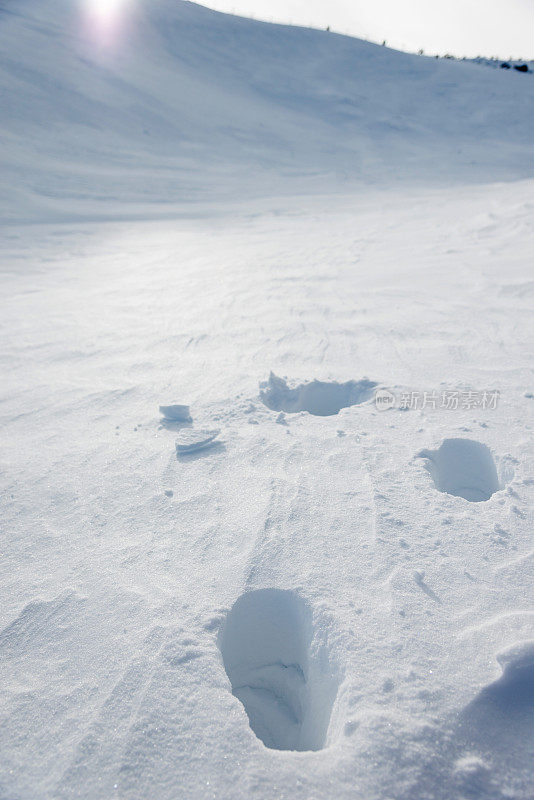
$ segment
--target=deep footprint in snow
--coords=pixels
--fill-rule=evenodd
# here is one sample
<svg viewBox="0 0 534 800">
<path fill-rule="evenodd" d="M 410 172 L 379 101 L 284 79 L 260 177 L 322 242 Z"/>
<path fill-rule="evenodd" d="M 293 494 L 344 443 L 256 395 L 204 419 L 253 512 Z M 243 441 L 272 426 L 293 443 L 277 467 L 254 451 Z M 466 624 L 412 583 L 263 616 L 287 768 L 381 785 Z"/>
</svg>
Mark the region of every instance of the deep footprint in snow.
<svg viewBox="0 0 534 800">
<path fill-rule="evenodd" d="M 490 450 L 485 444 L 473 440 L 458 438 L 445 439 L 438 450 L 424 450 L 417 455 L 427 460 L 426 467 L 432 478 L 437 489 L 442 492 L 461 497 L 471 502 L 480 502 L 488 500 L 493 494 L 503 488 L 500 484 L 494 459 Z"/>
<path fill-rule="evenodd" d="M 313 658 L 310 647 L 313 632 L 311 612 L 306 603 L 292 592 L 272 589 L 248 592 L 239 598 L 229 612 L 221 634 L 220 647 L 224 665 L 234 694 L 244 706 L 252 730 L 267 747 L 278 750 L 319 750 L 324 747 L 333 703 L 337 692 L 337 680 L 331 671 L 325 671 L 324 659 L 320 668 Z"/>
<path fill-rule="evenodd" d="M 301 384 L 292 389 L 288 385 L 284 379 L 278 377 L 271 372 L 268 382 L 260 383 L 260 398 L 269 409 L 279 412 L 294 413 L 305 411 L 316 416 L 329 416 L 337 414 L 343 408 L 361 404 L 371 399 L 375 388 L 378 384 L 367 379 L 342 383 L 334 382 L 325 382 L 316 380 Z"/>
<path fill-rule="evenodd" d="M 527 771 L 534 762 L 534 642 L 528 642 L 513 648 L 498 658 L 504 672 L 497 681 L 484 688 L 473 701 L 464 710 L 461 715 L 457 738 L 462 744 L 488 755 L 491 761 L 498 764 L 499 768 L 514 774 L 519 778 L 523 771 Z"/>
</svg>

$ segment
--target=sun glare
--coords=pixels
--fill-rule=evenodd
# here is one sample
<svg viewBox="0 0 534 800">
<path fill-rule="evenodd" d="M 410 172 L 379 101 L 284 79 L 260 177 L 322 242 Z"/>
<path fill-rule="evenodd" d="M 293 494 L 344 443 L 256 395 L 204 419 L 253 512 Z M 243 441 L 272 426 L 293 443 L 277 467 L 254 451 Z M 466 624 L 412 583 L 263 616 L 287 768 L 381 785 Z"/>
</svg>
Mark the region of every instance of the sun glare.
<svg viewBox="0 0 534 800">
<path fill-rule="evenodd" d="M 89 0 L 90 8 L 95 18 L 105 24 L 116 22 L 121 15 L 128 0 Z"/>
<path fill-rule="evenodd" d="M 85 0 L 85 8 L 88 20 L 90 30 L 92 30 L 92 36 L 104 47 L 114 46 L 120 37 L 120 33 L 127 21 L 126 19 L 128 10 L 132 5 L 133 0 Z"/>
</svg>

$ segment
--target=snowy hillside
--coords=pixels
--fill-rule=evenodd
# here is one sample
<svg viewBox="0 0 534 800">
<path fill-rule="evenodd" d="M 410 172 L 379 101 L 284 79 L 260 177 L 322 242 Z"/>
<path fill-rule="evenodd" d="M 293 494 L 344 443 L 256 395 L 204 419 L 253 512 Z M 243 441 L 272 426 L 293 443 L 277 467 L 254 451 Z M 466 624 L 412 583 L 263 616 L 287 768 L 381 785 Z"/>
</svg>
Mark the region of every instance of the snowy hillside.
<svg viewBox="0 0 534 800">
<path fill-rule="evenodd" d="M 0 293 L 0 488 L 2 519 L 0 574 L 0 800 L 534 800 L 534 662 L 533 425 L 534 79 L 473 64 L 415 57 L 327 33 L 258 23 L 218 14 L 180 0 L 132 0 L 121 25 L 102 28 L 80 0 L 0 0 L 1 182 Z"/>
<path fill-rule="evenodd" d="M 6 0 L 0 4 L 1 169 L 6 178 L 0 197 L 2 215 L 14 218 L 166 214 L 197 201 L 301 192 L 350 191 L 355 183 L 378 186 L 398 182 L 506 180 L 534 175 L 534 162 L 529 134 L 533 117 L 534 83 L 516 74 L 497 74 L 469 63 L 438 61 L 405 54 L 353 39 L 323 32 L 265 24 L 217 13 L 180 0 L 121 0 L 127 11 L 123 24 L 112 31 L 87 11 L 93 0 Z"/>
</svg>

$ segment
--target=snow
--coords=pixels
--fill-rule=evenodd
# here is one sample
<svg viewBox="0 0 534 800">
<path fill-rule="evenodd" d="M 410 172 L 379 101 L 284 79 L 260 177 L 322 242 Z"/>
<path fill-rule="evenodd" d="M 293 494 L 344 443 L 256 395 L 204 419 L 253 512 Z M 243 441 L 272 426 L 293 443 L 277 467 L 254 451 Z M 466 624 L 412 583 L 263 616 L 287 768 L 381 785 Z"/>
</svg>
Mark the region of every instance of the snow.
<svg viewBox="0 0 534 800">
<path fill-rule="evenodd" d="M 434 451 L 423 450 L 419 456 L 428 459 L 427 468 L 431 475 L 438 490 L 456 496 L 462 497 L 471 502 L 480 502 L 489 500 L 492 495 L 505 486 L 500 484 L 494 459 L 489 448 L 484 444 L 471 439 L 456 438 L 443 441 L 439 448 Z"/>
<path fill-rule="evenodd" d="M 178 454 L 195 452 L 210 446 L 218 436 L 221 430 L 217 429 L 210 430 L 202 429 L 187 429 L 180 432 L 176 440 L 176 450 Z"/>
<path fill-rule="evenodd" d="M 320 750 L 325 746 L 332 707 L 338 688 L 337 671 L 316 652 L 309 653 L 313 637 L 311 609 L 293 592 L 274 589 L 265 589 L 246 593 L 239 598 L 227 615 L 221 636 L 221 652 L 225 669 L 231 683 L 233 694 L 242 702 L 248 716 L 251 728 L 266 746 L 278 750 L 303 751 Z"/>
<path fill-rule="evenodd" d="M 373 398 L 373 389 L 377 386 L 376 382 L 365 379 L 358 381 L 348 381 L 344 383 L 334 381 L 326 382 L 315 379 L 290 389 L 285 380 L 278 377 L 271 372 L 269 380 L 261 384 L 260 398 L 268 408 L 272 410 L 293 413 L 304 411 L 317 416 L 329 416 L 338 414 L 341 409 L 360 404 Z"/>
<path fill-rule="evenodd" d="M 190 410 L 189 406 L 181 404 L 170 404 L 168 405 L 159 405 L 159 411 L 165 420 L 170 421 L 177 421 L 186 422 L 191 421 Z"/>
<path fill-rule="evenodd" d="M 335 34 L 256 22 L 225 15 L 179 0 L 123 1 L 124 20 L 109 27 L 94 26 L 90 0 L 9 0 L 0 6 L 2 133 L 0 209 L 4 219 L 40 222 L 79 219 L 141 219 L 221 213 L 221 204 L 278 196 L 313 194 L 333 195 L 415 183 L 424 187 L 437 181 L 451 185 L 517 179 L 534 174 L 534 161 L 529 136 L 534 82 L 527 76 L 468 63 L 422 58 Z"/>
<path fill-rule="evenodd" d="M 0 570 L 0 796 L 18 800 L 103 799 L 340 800 L 531 800 L 534 762 L 532 361 L 534 199 L 532 79 L 478 65 L 417 58 L 335 35 L 225 17 L 179 0 L 132 5 L 133 16 L 114 46 L 90 47 L 92 32 L 75 27 L 79 6 L 62 0 L 24 0 L 0 5 L 2 169 L 1 305 L 2 555 Z M 176 453 L 176 442 L 199 442 L 219 428 L 224 433 L 198 452 Z M 186 402 L 194 422 L 158 415 Z"/>
</svg>

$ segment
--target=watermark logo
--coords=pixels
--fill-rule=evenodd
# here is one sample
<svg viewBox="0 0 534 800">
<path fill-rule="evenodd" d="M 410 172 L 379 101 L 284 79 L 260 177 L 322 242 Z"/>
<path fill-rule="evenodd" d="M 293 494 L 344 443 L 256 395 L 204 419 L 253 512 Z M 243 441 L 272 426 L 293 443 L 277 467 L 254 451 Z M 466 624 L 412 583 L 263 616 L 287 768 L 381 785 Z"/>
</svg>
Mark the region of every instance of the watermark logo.
<svg viewBox="0 0 534 800">
<path fill-rule="evenodd" d="M 395 407 L 401 410 L 423 410 L 427 409 L 434 410 L 440 409 L 447 410 L 496 410 L 500 399 L 500 392 L 496 390 L 486 390 L 480 391 L 451 389 L 436 391 L 401 391 L 398 396 L 389 390 L 382 388 L 376 391 L 374 400 L 377 411 L 385 411 Z"/>
<path fill-rule="evenodd" d="M 375 405 L 378 411 L 385 411 L 389 409 L 394 407 L 396 403 L 396 397 L 393 393 L 386 389 L 378 389 L 375 394 Z"/>
</svg>

